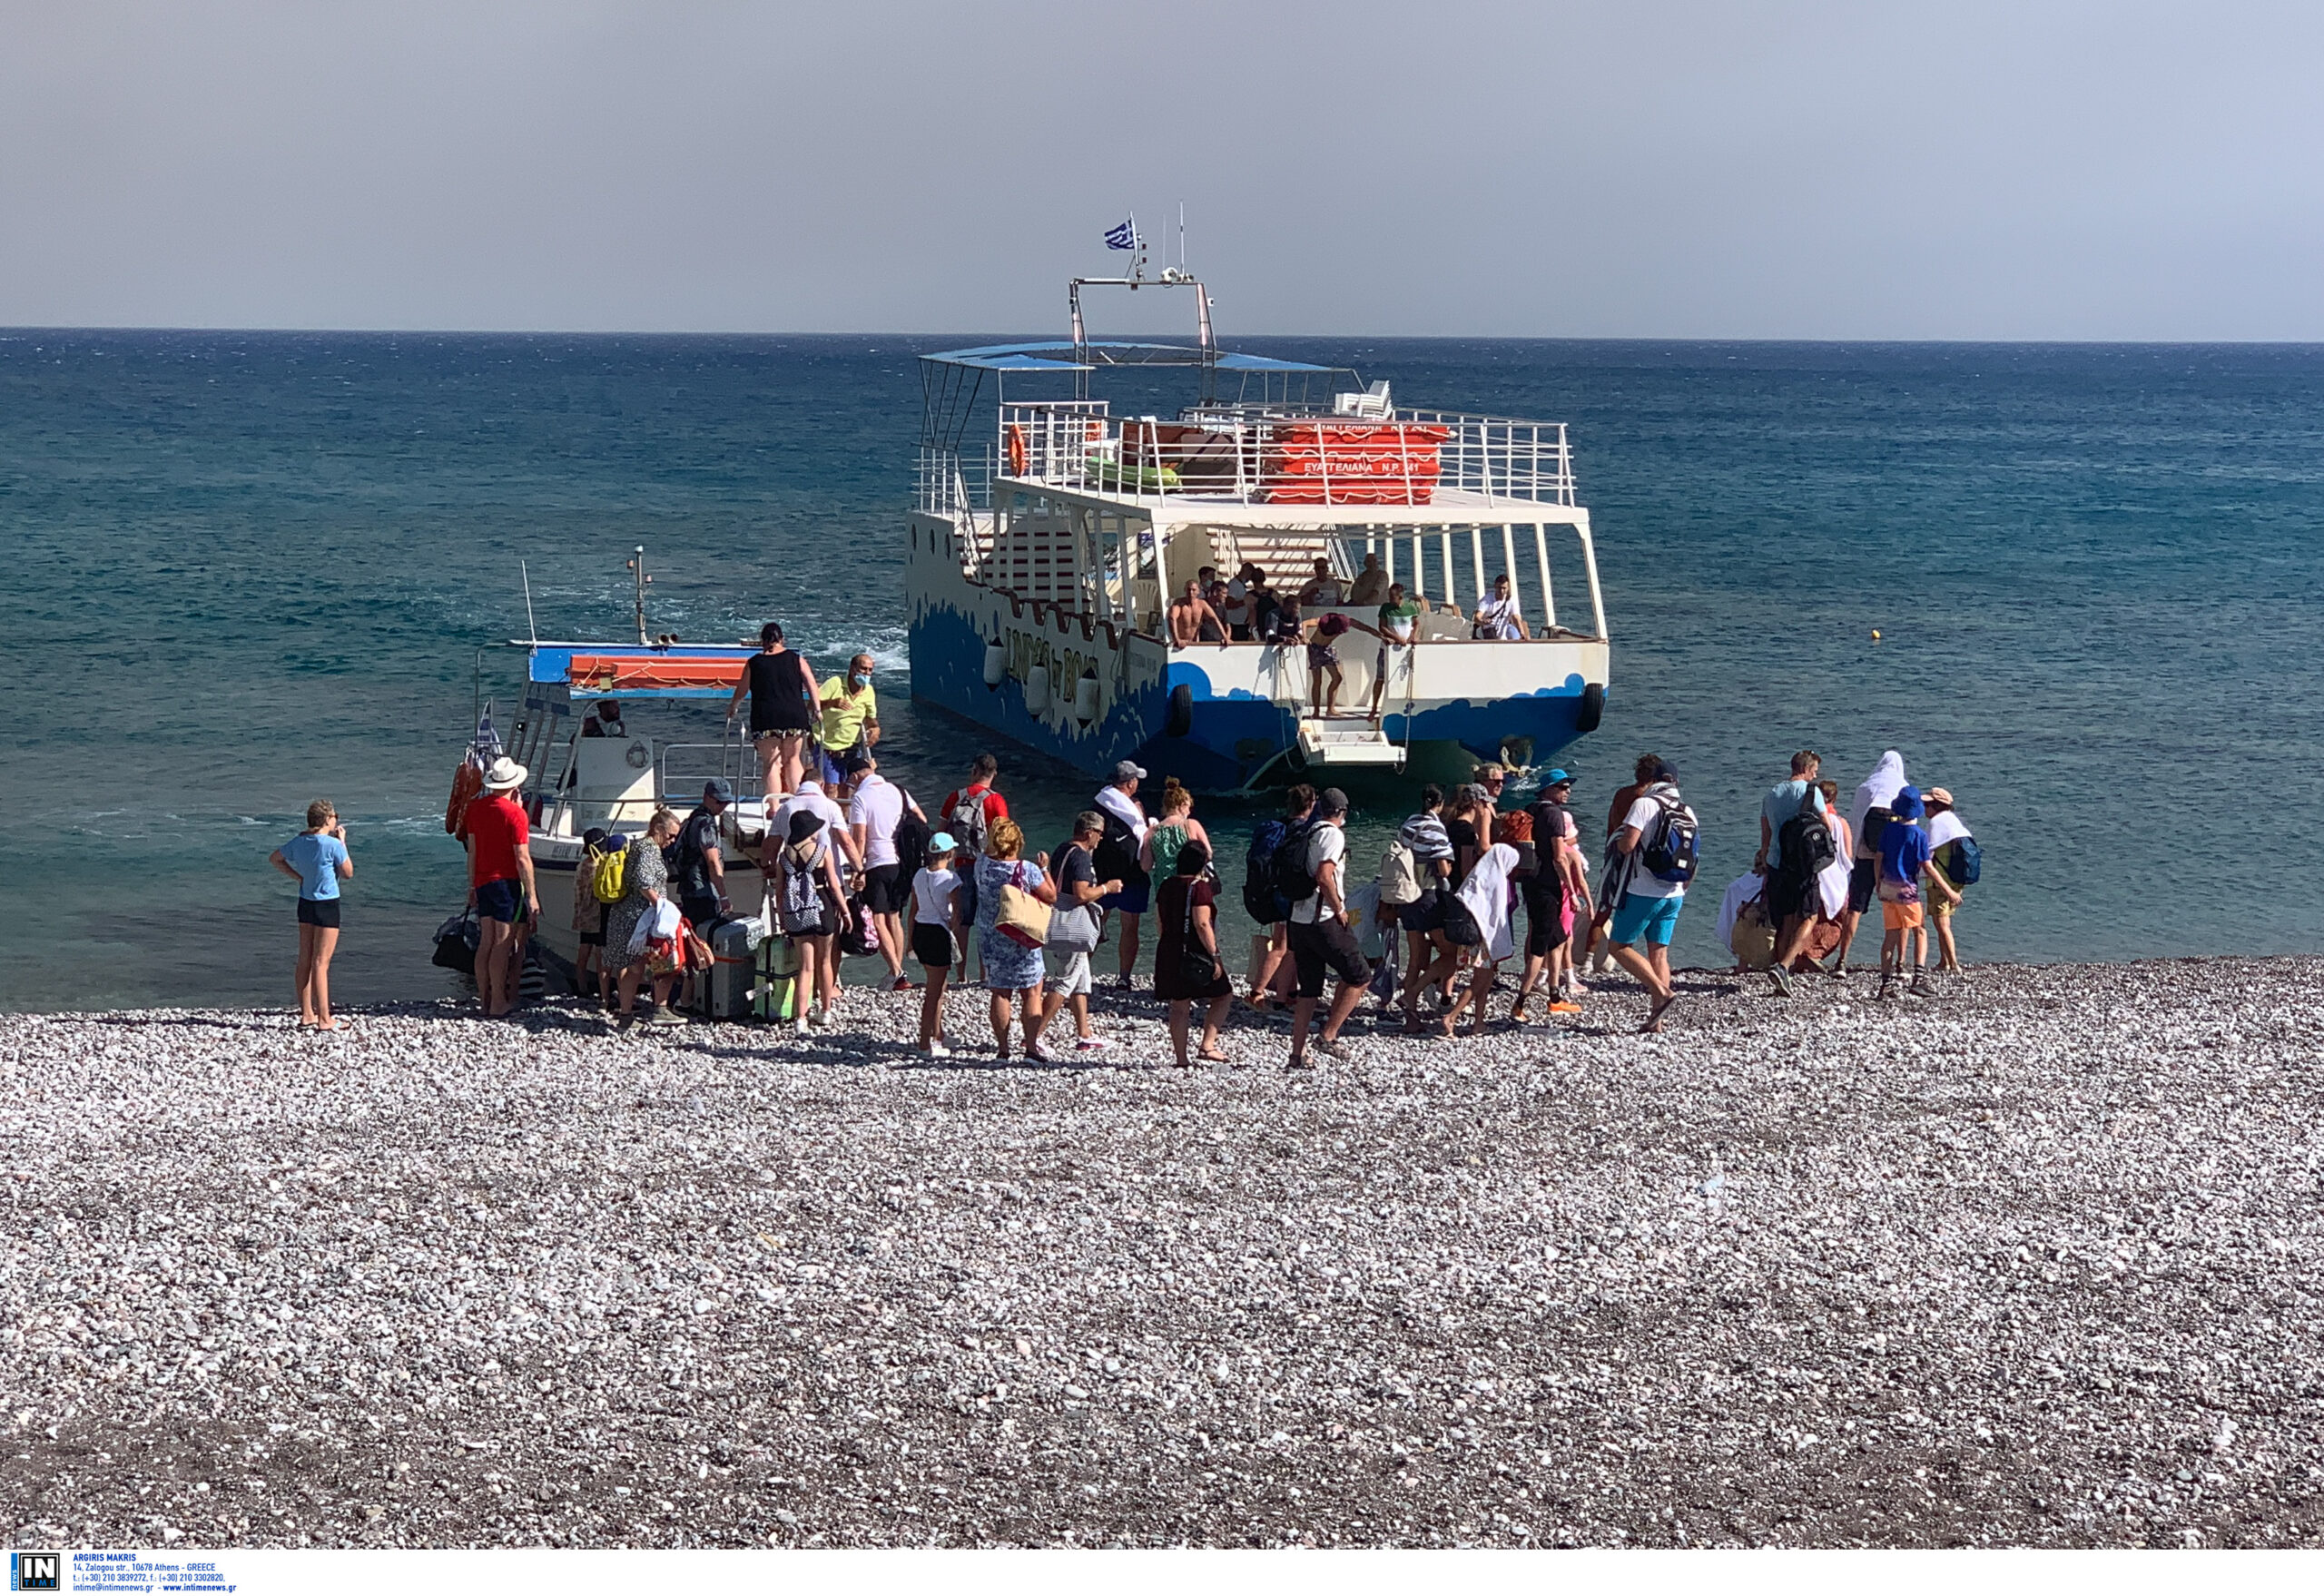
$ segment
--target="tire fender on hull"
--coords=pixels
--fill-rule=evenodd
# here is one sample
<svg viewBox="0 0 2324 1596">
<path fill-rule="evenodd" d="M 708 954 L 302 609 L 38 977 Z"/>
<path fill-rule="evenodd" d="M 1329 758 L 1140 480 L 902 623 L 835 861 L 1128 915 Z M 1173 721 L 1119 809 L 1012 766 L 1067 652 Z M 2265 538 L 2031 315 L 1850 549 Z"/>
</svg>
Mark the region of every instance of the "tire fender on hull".
<svg viewBox="0 0 2324 1596">
<path fill-rule="evenodd" d="M 1193 724 L 1193 695 L 1190 685 L 1181 683 L 1171 689 L 1167 699 L 1163 734 L 1175 738 L 1183 738 L 1191 732 Z"/>
<path fill-rule="evenodd" d="M 1584 686 L 1577 714 L 1576 729 L 1578 734 L 1587 734 L 1597 730 L 1602 720 L 1605 697 L 1605 685 L 1591 683 Z"/>
</svg>

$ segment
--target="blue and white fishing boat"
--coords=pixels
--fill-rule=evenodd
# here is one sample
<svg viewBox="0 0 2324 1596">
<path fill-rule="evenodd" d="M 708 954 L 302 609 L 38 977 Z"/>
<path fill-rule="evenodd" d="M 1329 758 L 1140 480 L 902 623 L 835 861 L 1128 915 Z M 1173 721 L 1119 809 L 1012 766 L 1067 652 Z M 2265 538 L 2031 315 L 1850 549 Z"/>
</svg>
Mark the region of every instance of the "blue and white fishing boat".
<svg viewBox="0 0 2324 1596">
<path fill-rule="evenodd" d="M 1598 725 L 1608 679 L 1607 630 L 1588 510 L 1577 502 L 1565 425 L 1394 406 L 1384 383 L 1364 388 L 1354 371 L 1218 349 L 1203 284 L 1177 267 L 1146 277 L 1143 257 L 1128 277 L 1073 279 L 1069 340 L 960 350 L 922 357 L 923 414 L 907 579 L 913 695 L 1094 773 L 1126 757 L 1203 792 L 1248 791 L 1359 766 L 1462 778 L 1480 757 L 1529 766 Z M 1171 646 L 1166 606 L 1204 566 L 1226 578 L 1252 561 L 1278 592 L 1297 593 L 1323 558 L 1345 601 L 1301 610 L 1307 620 L 1331 608 L 1372 625 L 1380 575 L 1358 585 L 1367 557 L 1427 605 L 1415 647 L 1384 652 L 1360 632 L 1343 638 L 1341 714 L 1314 714 L 1305 647 L 1264 640 Z M 1082 290 L 1097 286 L 1191 291 L 1198 308 L 1194 345 L 1092 340 L 1084 330 Z M 1511 576 L 1527 636 L 1478 640 L 1473 617 L 1502 573 Z M 1586 595 L 1587 630 L 1561 618 L 1554 567 L 1562 565 Z M 1376 665 L 1384 657 L 1388 680 L 1378 724 L 1369 717 Z M 1097 379 L 1120 399 L 1092 396 Z"/>
</svg>

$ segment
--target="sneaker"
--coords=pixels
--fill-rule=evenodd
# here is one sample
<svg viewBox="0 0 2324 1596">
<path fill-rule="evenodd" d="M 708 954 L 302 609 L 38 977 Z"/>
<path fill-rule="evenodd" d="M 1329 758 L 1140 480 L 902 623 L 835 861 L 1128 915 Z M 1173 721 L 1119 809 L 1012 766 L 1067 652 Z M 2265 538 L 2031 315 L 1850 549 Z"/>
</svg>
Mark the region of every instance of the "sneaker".
<svg viewBox="0 0 2324 1596">
<path fill-rule="evenodd" d="M 922 1044 L 920 1049 L 924 1055 L 933 1058 L 948 1058 L 951 1056 L 951 1049 L 939 1039 Z"/>
<path fill-rule="evenodd" d="M 1827 968 L 1825 972 L 1833 979 L 1843 980 L 1846 980 L 1850 972 L 1845 962 L 1834 964 Z"/>
<path fill-rule="evenodd" d="M 1548 1005 L 1547 1012 L 1552 1014 L 1577 1014 L 1583 1011 L 1581 1004 L 1570 999 L 1561 999 Z"/>
<path fill-rule="evenodd" d="M 1087 1052 L 1101 1051 L 1109 1049 L 1112 1044 L 1103 1037 L 1092 1036 L 1078 1039 L 1076 1044 L 1077 1051 Z"/>
<path fill-rule="evenodd" d="M 1907 995 L 1932 999 L 1937 996 L 1936 989 L 1925 975 L 1916 975 L 1906 988 Z"/>
<path fill-rule="evenodd" d="M 914 983 L 907 978 L 900 976 L 894 980 L 890 990 L 898 992 L 912 990 L 916 990 Z"/>
<path fill-rule="evenodd" d="M 1789 998 L 1794 994 L 1789 972 L 1779 965 L 1770 965 L 1768 972 L 1777 993 L 1783 997 Z"/>
<path fill-rule="evenodd" d="M 684 1027 L 688 1023 L 684 1015 L 670 1008 L 657 1008 L 643 1023 L 654 1027 Z"/>
<path fill-rule="evenodd" d="M 794 1035 L 805 1037 L 808 1031 L 808 1020 L 805 1014 L 795 1012 L 792 1022 Z"/>
<path fill-rule="evenodd" d="M 1894 979 L 1884 975 L 1876 996 L 1876 1001 L 1886 1001 L 1892 1000 L 1896 995 Z"/>
</svg>

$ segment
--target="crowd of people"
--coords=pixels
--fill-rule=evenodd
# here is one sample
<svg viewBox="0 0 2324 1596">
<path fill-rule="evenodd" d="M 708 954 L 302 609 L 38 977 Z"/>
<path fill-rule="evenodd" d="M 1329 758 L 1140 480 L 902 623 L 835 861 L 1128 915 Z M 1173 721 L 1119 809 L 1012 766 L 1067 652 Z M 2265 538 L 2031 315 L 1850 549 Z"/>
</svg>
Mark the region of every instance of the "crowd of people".
<svg viewBox="0 0 2324 1596">
<path fill-rule="evenodd" d="M 793 954 L 788 1020 L 800 1032 L 838 1024 L 845 958 L 877 956 L 881 990 L 921 993 L 917 1047 L 940 1058 L 963 1044 L 944 1031 L 942 997 L 950 985 L 984 987 L 993 1054 L 1046 1062 L 1060 1050 L 1098 1055 L 1112 1046 L 1091 1014 L 1101 951 L 1111 942 L 1108 986 L 1167 1004 L 1176 1062 L 1219 1062 L 1234 1007 L 1289 1018 L 1288 1067 L 1345 1053 L 1344 1030 L 1369 1000 L 1377 1022 L 1421 1037 L 1579 1015 L 1593 983 L 1619 968 L 1646 992 L 1645 1031 L 1659 1032 L 1679 995 L 1669 951 L 1699 864 L 1700 823 L 1669 760 L 1643 754 L 1590 837 L 1575 812 L 1573 772 L 1552 768 L 1521 799 L 1501 764 L 1481 764 L 1465 784 L 1425 787 L 1375 862 L 1351 857 L 1345 793 L 1295 784 L 1245 849 L 1239 902 L 1257 927 L 1246 986 L 1238 992 L 1220 930 L 1225 865 L 1187 787 L 1121 761 L 1051 849 L 1035 848 L 999 787 L 999 760 L 981 754 L 932 813 L 880 773 L 878 704 L 868 656 L 825 684 L 770 623 L 728 709 L 748 705 L 764 796 L 763 922 Z M 1935 996 L 1932 974 L 1960 977 L 1954 917 L 1980 871 L 1977 845 L 1945 788 L 1910 785 L 1898 752 L 1885 753 L 1845 813 L 1815 751 L 1800 751 L 1761 803 L 1758 852 L 1721 899 L 1718 935 L 1745 971 L 1764 970 L 1780 996 L 1811 970 L 1845 980 L 1862 921 L 1881 905 L 1880 998 Z M 735 791 L 713 779 L 689 815 L 658 808 L 635 838 L 588 832 L 573 901 L 580 980 L 625 1030 L 651 989 L 650 1025 L 677 1025 L 686 986 L 709 961 L 702 933 L 734 916 L 724 848 Z M 469 846 L 478 993 L 487 1016 L 514 1010 L 524 939 L 539 909 L 519 792 L 527 773 L 505 756 L 482 770 L 458 829 Z M 300 881 L 301 1022 L 331 1030 L 327 973 L 337 932 L 337 882 L 354 870 L 331 806 L 320 801 L 272 862 Z M 1190 586 L 1196 635 L 1214 624 L 1232 635 L 1315 597 L 1340 603 L 1339 585 L 1320 569 L 1311 588 L 1278 603 L 1249 571 L 1211 600 Z M 1394 607 L 1398 590 L 1382 578 L 1373 587 Z"/>
</svg>

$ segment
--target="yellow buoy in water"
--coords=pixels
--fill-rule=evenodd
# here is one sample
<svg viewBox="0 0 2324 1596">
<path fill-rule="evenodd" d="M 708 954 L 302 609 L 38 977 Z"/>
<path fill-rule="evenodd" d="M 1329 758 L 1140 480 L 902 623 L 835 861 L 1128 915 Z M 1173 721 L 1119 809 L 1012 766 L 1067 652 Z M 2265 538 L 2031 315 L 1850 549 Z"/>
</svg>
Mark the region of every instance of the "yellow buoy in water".
<svg viewBox="0 0 2324 1596">
<path fill-rule="evenodd" d="M 1871 641 L 1877 642 L 1881 640 L 1881 632 L 1877 629 L 1871 630 Z"/>
</svg>

